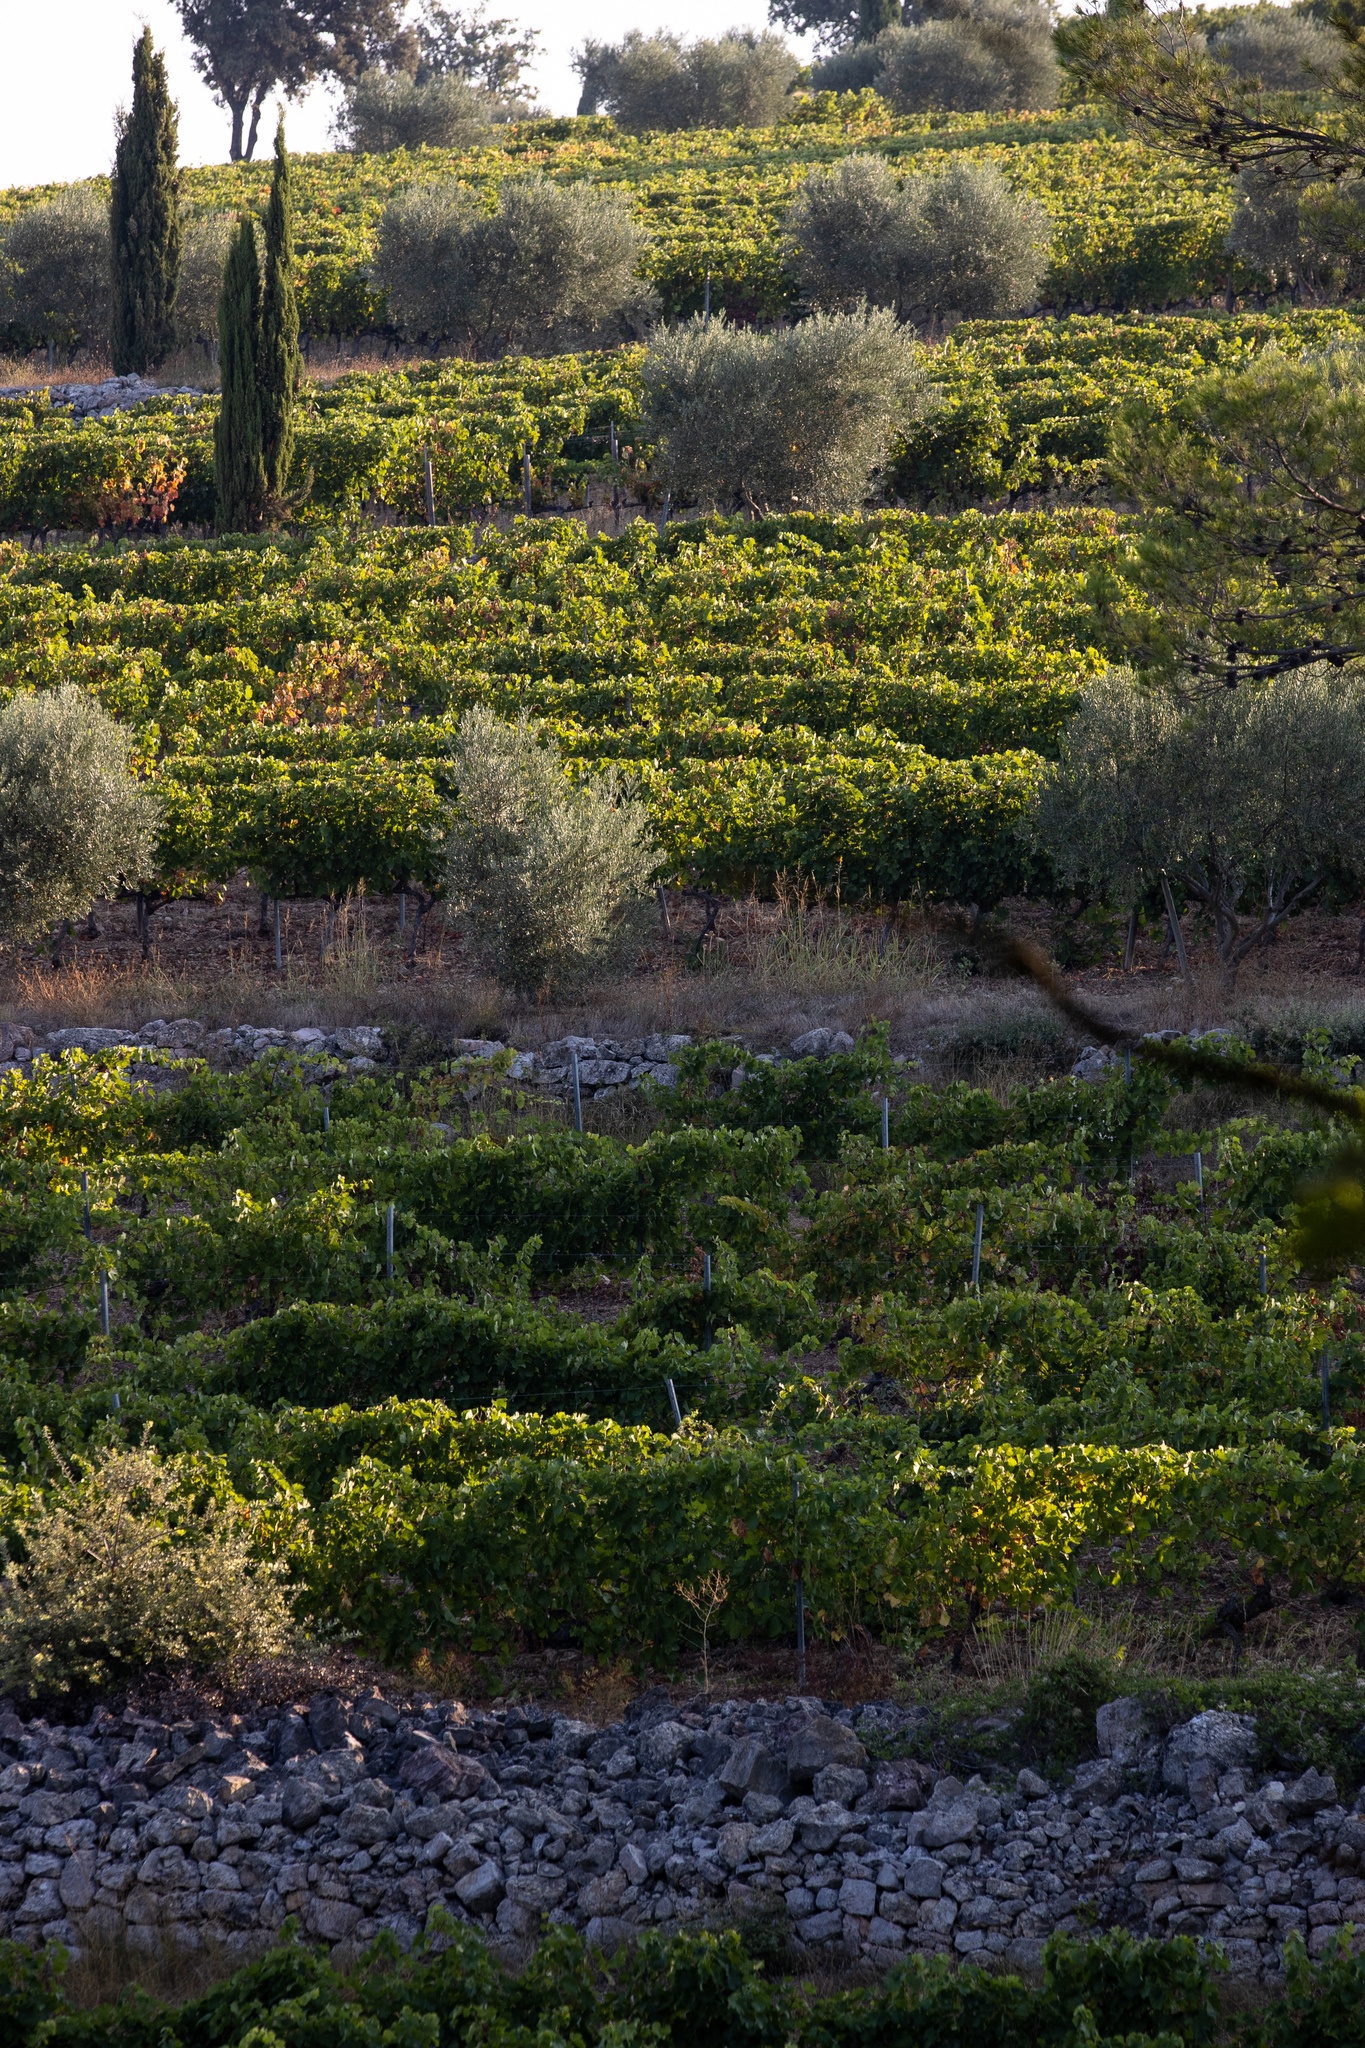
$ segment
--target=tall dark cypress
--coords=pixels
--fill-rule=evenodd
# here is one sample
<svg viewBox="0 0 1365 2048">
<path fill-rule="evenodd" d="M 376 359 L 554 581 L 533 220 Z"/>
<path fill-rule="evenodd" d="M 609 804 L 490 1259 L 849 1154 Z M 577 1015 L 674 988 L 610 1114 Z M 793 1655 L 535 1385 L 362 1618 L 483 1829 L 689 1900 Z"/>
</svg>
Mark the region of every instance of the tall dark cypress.
<svg viewBox="0 0 1365 2048">
<path fill-rule="evenodd" d="M 177 166 L 178 114 L 169 94 L 164 56 L 153 48 L 150 28 L 145 28 L 134 48 L 132 108 L 120 118 L 112 178 L 111 217 L 112 307 L 110 341 L 115 374 L 144 373 L 164 357 L 173 343 L 173 319 L 180 264 L 179 178 Z"/>
<path fill-rule="evenodd" d="M 873 42 L 885 27 L 901 25 L 902 17 L 901 0 L 860 0 L 858 11 L 857 42 Z"/>
<path fill-rule="evenodd" d="M 216 527 L 219 532 L 252 531 L 261 525 L 266 503 L 266 475 L 262 451 L 262 414 L 258 375 L 261 340 L 261 288 L 255 228 L 250 217 L 242 217 L 225 266 L 218 313 L 221 393 L 215 436 Z"/>
<path fill-rule="evenodd" d="M 294 282 L 293 211 L 292 176 L 281 117 L 276 134 L 272 185 L 264 222 L 265 252 L 259 373 L 263 457 L 268 491 L 276 501 L 284 498 L 293 452 L 295 403 L 302 376 L 297 303 Z"/>
</svg>

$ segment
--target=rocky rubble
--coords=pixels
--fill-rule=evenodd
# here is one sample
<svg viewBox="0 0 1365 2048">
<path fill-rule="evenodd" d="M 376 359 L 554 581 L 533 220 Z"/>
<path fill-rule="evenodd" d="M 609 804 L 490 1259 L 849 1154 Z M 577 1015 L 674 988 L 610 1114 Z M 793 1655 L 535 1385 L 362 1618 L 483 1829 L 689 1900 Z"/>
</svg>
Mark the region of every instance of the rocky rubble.
<svg viewBox="0 0 1365 2048">
<path fill-rule="evenodd" d="M 328 1031 L 316 1026 L 292 1031 L 247 1025 L 210 1031 L 203 1022 L 190 1019 L 156 1020 L 133 1029 L 87 1026 L 64 1027 L 43 1035 L 24 1025 L 0 1024 L 0 1071 L 22 1067 L 40 1056 L 55 1057 L 71 1049 L 91 1053 L 124 1047 L 163 1051 L 208 1058 L 213 1065 L 238 1066 L 272 1053 L 287 1053 L 300 1060 L 323 1063 L 337 1073 L 346 1070 L 355 1073 L 375 1071 L 388 1052 L 383 1032 L 375 1026 L 342 1027 Z"/>
<path fill-rule="evenodd" d="M 1256 1773 L 1254 1722 L 1233 1713 L 1205 1712 L 1157 1741 L 1137 1700 L 1113 1700 L 1097 1715 L 1098 1757 L 1058 1788 L 1027 1769 L 996 1785 L 946 1776 L 901 1755 L 917 1712 L 886 1704 L 850 1710 L 812 1699 L 683 1705 L 646 1694 L 611 1728 L 521 1707 L 487 1712 L 446 1701 L 324 1695 L 276 1713 L 170 1725 L 98 1710 L 78 1729 L 0 1711 L 0 1933 L 31 1943 L 125 1939 L 135 1949 L 216 1944 L 241 1957 L 263 1947 L 292 1914 L 308 1937 L 347 1953 L 388 1927 L 407 1944 L 438 1905 L 502 1942 L 530 1936 L 549 1915 L 609 1947 L 644 1926 L 764 1913 L 780 1916 L 798 1950 L 830 1950 L 885 1966 L 911 1951 L 1031 1967 L 1047 1934 L 1119 1925 L 1150 1934 L 1189 1933 L 1221 1942 L 1236 1973 L 1275 1983 L 1284 1939 L 1297 1930 L 1318 1955 L 1341 1923 L 1365 1918 L 1365 1798 L 1348 1811 L 1332 1779 L 1309 1769 L 1288 1784 Z"/>
<path fill-rule="evenodd" d="M 234 1067 L 274 1053 L 359 1073 L 374 1071 L 390 1054 L 382 1029 L 369 1025 L 328 1030 L 314 1025 L 291 1031 L 246 1025 L 210 1031 L 201 1020 L 156 1020 L 133 1029 L 73 1025 L 42 1034 L 24 1025 L 0 1024 L 0 1071 L 72 1049 L 93 1052 L 119 1047 L 165 1050 L 207 1058 L 212 1064 Z M 572 1089 L 573 1061 L 577 1055 L 580 1093 L 584 1100 L 622 1088 L 635 1088 L 647 1079 L 669 1087 L 678 1081 L 677 1055 L 694 1041 L 689 1034 L 655 1034 L 627 1040 L 568 1035 L 536 1051 L 520 1051 L 500 1040 L 456 1039 L 450 1048 L 456 1056 L 477 1060 L 511 1052 L 510 1079 L 550 1093 L 566 1096 Z M 819 1028 L 794 1040 L 785 1058 L 823 1057 L 853 1049 L 854 1041 L 848 1033 Z M 730 1085 L 742 1087 L 745 1069 L 737 1064 Z M 759 1059 L 776 1062 L 784 1055 L 760 1054 Z M 736 1058 L 746 1049 L 736 1040 Z"/>
<path fill-rule="evenodd" d="M 1186 1032 L 1170 1029 L 1142 1033 L 1132 1044 L 1169 1044 L 1183 1038 L 1192 1046 L 1202 1043 L 1207 1051 L 1220 1052 L 1235 1036 L 1227 1027 L 1214 1027 L 1204 1031 L 1194 1030 Z M 1070 1070 L 1072 1077 L 1087 1081 L 1100 1080 L 1122 1060 L 1123 1054 L 1112 1047 L 1084 1046 Z"/>
<path fill-rule="evenodd" d="M 53 410 L 68 410 L 75 419 L 104 417 L 152 399 L 181 396 L 198 398 L 204 394 L 195 386 L 166 387 L 156 384 L 134 373 L 93 383 L 77 384 L 53 384 L 45 389 Z M 41 387 L 2 387 L 0 398 L 36 401 L 44 394 Z"/>
</svg>

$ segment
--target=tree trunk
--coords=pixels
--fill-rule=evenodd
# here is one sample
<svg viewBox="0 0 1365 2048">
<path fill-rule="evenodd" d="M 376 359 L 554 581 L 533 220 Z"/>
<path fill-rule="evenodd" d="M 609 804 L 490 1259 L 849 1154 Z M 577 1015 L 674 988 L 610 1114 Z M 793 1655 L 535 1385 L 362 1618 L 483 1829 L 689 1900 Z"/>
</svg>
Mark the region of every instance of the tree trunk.
<svg viewBox="0 0 1365 2048">
<path fill-rule="evenodd" d="M 1161 884 L 1171 934 L 1182 978 L 1188 983 L 1191 978 L 1190 970 L 1173 895 L 1168 878 L 1163 874 Z"/>
<path fill-rule="evenodd" d="M 418 941 L 425 918 L 438 900 L 436 893 L 429 893 L 413 883 L 408 890 L 414 899 L 415 913 L 412 922 L 411 935 L 407 955 L 407 965 L 415 965 Z"/>
<path fill-rule="evenodd" d="M 243 131 L 246 103 L 245 94 L 239 101 L 223 94 L 231 116 L 230 160 L 235 163 L 242 160 L 243 150 Z"/>
<path fill-rule="evenodd" d="M 251 117 L 244 154 L 244 161 L 252 161 L 259 131 L 260 118 L 265 96 L 265 87 L 260 87 L 252 101 Z"/>
</svg>

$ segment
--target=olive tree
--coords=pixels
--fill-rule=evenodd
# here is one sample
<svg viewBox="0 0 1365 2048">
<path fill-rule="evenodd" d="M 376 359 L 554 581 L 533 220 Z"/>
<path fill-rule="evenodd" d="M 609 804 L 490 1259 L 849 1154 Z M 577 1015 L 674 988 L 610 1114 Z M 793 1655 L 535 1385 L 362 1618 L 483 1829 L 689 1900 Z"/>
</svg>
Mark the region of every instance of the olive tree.
<svg viewBox="0 0 1365 2048">
<path fill-rule="evenodd" d="M 15 1523 L 23 1543 L 23 1562 L 6 1561 L 0 1576 L 0 1684 L 25 1696 L 81 1695 L 186 1665 L 204 1673 L 231 1674 L 253 1659 L 282 1652 L 296 1637 L 284 1564 L 261 1557 L 252 1521 L 206 1497 L 194 1459 L 162 1458 L 145 1442 L 132 1448 L 110 1445 L 59 1469 L 54 1481 L 29 1494 Z"/>
<path fill-rule="evenodd" d="M 1289 287 L 1295 295 L 1355 297 L 1365 285 L 1365 177 L 1350 174 L 1332 182 L 1309 182 L 1278 174 L 1257 162 L 1239 172 L 1234 182 L 1234 210 L 1225 245 L 1279 288 Z"/>
<path fill-rule="evenodd" d="M 880 39 L 873 41 L 858 41 L 838 50 L 812 67 L 811 86 L 815 91 L 854 92 L 877 88 L 883 64 L 883 53 L 879 45 Z"/>
<path fill-rule="evenodd" d="M 195 218 L 182 228 L 179 282 L 175 305 L 175 335 L 179 344 L 201 344 L 216 360 L 218 345 L 218 309 L 228 252 L 237 228 L 236 217 L 228 212 Z"/>
<path fill-rule="evenodd" d="M 907 181 L 907 210 L 902 257 L 904 305 L 922 319 L 935 320 L 950 310 L 966 318 L 992 318 L 1023 310 L 1033 303 L 1048 262 L 1051 239 L 1051 218 L 1038 202 L 1014 190 L 994 166 L 956 159 L 943 175 Z"/>
<path fill-rule="evenodd" d="M 648 909 L 646 893 L 658 861 L 645 806 L 628 795 L 612 774 L 570 780 L 553 745 L 542 744 L 524 716 L 512 724 L 483 707 L 473 707 L 459 722 L 453 752 L 458 796 L 447 870 L 448 899 L 459 915 L 471 955 L 493 977 L 524 996 L 570 993 L 626 955 L 638 941 Z"/>
<path fill-rule="evenodd" d="M 533 175 L 502 182 L 492 212 L 473 191 L 453 180 L 411 187 L 387 205 L 380 220 L 372 275 L 386 293 L 391 316 L 411 337 L 452 342 L 486 359 L 514 350 L 547 350 L 639 332 L 653 311 L 654 299 L 637 274 L 646 238 L 623 199 L 582 182 L 562 186 Z"/>
<path fill-rule="evenodd" d="M 1277 7 L 1251 8 L 1208 37 L 1208 54 L 1242 80 L 1255 80 L 1267 90 L 1311 90 L 1322 83 L 1334 80 L 1341 67 L 1342 45 L 1321 22 Z"/>
<path fill-rule="evenodd" d="M 50 364 L 58 348 L 71 352 L 107 337 L 111 300 L 109 205 L 87 186 L 74 186 L 51 199 L 29 206 L 13 218 L 3 234 L 5 316 L 37 343 L 46 343 Z"/>
<path fill-rule="evenodd" d="M 588 41 L 573 59 L 582 81 L 581 115 L 605 111 L 630 131 L 771 126 L 781 118 L 800 63 L 780 37 L 767 33 L 736 29 L 717 39 L 699 39 L 687 45 L 674 35 L 629 32 L 617 46 Z"/>
<path fill-rule="evenodd" d="M 659 444 L 661 478 L 681 498 L 730 510 L 847 509 L 861 504 L 893 438 L 930 405 L 919 345 L 888 311 L 818 315 L 790 329 L 766 334 L 699 317 L 658 336 L 644 362 L 646 432 Z"/>
<path fill-rule="evenodd" d="M 1050 14 L 1039 0 L 943 0 L 915 25 L 888 27 L 876 40 L 882 65 L 872 84 L 899 112 L 916 113 L 936 108 L 957 111 L 1048 108 L 1058 103 L 1062 76 L 1054 48 Z"/>
<path fill-rule="evenodd" d="M 343 147 L 358 153 L 377 154 L 426 146 L 449 149 L 466 147 L 484 138 L 499 109 L 495 101 L 455 74 L 436 75 L 419 83 L 404 73 L 373 69 L 362 74 L 343 101 L 336 134 Z"/>
<path fill-rule="evenodd" d="M 16 694 L 0 713 L 0 929 L 11 939 L 26 939 L 79 914 L 119 885 L 145 881 L 154 871 L 160 812 L 156 796 L 130 772 L 128 735 L 88 694 L 71 684 L 50 692 Z"/>
<path fill-rule="evenodd" d="M 1166 878 L 1173 891 L 1198 905 L 1213 927 L 1220 966 L 1229 987 L 1241 963 L 1332 878 L 1356 887 L 1365 877 L 1365 677 L 1317 665 L 1266 683 L 1189 697 L 1136 682 L 1126 671 L 1112 671 L 1088 687 L 1064 737 L 1059 762 L 1040 803 L 1039 834 L 1064 882 L 1113 901 L 1136 902 Z"/>
<path fill-rule="evenodd" d="M 1047 263 L 1051 232 L 1050 218 L 1037 202 L 1013 190 L 994 167 L 956 160 L 944 174 L 898 180 L 884 158 L 853 154 L 827 170 L 810 173 L 799 189 L 785 218 L 791 264 L 809 300 L 825 307 L 851 307 L 861 301 L 893 307 L 898 316 L 935 322 L 949 310 L 966 317 L 993 317 L 1020 310 L 1034 301 Z"/>
</svg>

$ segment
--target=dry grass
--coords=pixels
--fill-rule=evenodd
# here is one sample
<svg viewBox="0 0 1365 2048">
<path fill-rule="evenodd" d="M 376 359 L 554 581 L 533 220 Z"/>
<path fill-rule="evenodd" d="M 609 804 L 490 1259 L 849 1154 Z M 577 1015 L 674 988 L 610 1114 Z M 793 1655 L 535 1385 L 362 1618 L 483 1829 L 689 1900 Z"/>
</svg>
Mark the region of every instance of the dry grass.
<svg viewBox="0 0 1365 2048">
<path fill-rule="evenodd" d="M 1086 1607 L 1060 1607 L 983 1621 L 967 1638 L 955 1668 L 946 1651 L 917 1661 L 907 1680 L 912 1695 L 924 1699 L 980 1689 L 1023 1689 L 1042 1671 L 1073 1654 L 1084 1654 L 1146 1676 L 1202 1680 L 1290 1671 L 1331 1672 L 1354 1669 L 1359 1646 L 1358 1611 L 1325 1605 L 1311 1595 L 1286 1601 L 1249 1625 L 1240 1662 L 1235 1664 L 1230 1642 L 1207 1626 L 1222 1589 L 1209 1589 L 1184 1602 L 1117 1596 Z"/>
<path fill-rule="evenodd" d="M 96 383 L 108 379 L 113 373 L 108 357 L 101 351 L 81 352 L 70 365 L 58 360 L 50 371 L 47 366 L 45 351 L 39 350 L 24 357 L 16 358 L 0 356 L 0 387 L 38 390 L 74 384 Z"/>
<path fill-rule="evenodd" d="M 61 1979 L 64 1997 L 80 2011 L 118 2002 L 135 1985 L 159 2004 L 174 2008 L 195 2000 L 240 1969 L 250 1955 L 271 1945 L 269 1937 L 260 1935 L 254 1945 L 242 1938 L 233 1946 L 202 1941 L 194 1947 L 173 1939 L 169 1930 L 145 1928 L 136 1931 L 148 1938 L 146 1947 L 133 1947 L 126 1937 L 87 1939 Z M 184 1933 L 193 1940 L 195 1932 L 186 1926 Z"/>
<path fill-rule="evenodd" d="M 367 899 L 345 906 L 334 921 L 326 905 L 298 901 L 283 906 L 283 971 L 274 970 L 272 943 L 258 931 L 259 898 L 241 880 L 214 898 L 178 903 L 156 913 L 151 959 L 142 962 L 130 904 L 98 906 L 96 939 L 80 928 L 59 971 L 42 954 L 0 956 L 0 1015 L 48 1029 L 60 1023 L 138 1024 L 156 1016 L 196 1015 L 212 1025 L 378 1022 L 434 1042 L 457 1036 L 494 1036 L 533 1049 L 568 1032 L 621 1038 L 657 1031 L 741 1035 L 751 1044 L 781 1048 L 815 1025 L 860 1032 L 877 1021 L 887 1024 L 893 1050 L 916 1061 L 927 1080 L 965 1079 L 992 1088 L 1068 1070 L 1079 1041 L 1031 987 L 982 975 L 962 941 L 933 933 L 920 921 L 814 902 L 794 892 L 777 901 L 743 900 L 723 905 L 713 931 L 706 933 L 704 900 L 674 895 L 667 934 L 661 928 L 634 971 L 570 1004 L 519 1005 L 467 968 L 456 927 L 438 909 L 427 922 L 414 964 L 392 899 Z M 1216 976 L 1202 968 L 1189 988 L 1152 960 L 1128 977 L 1103 966 L 1075 977 L 1087 997 L 1114 1020 L 1137 1029 L 1237 1024 L 1349 1023 L 1365 1043 L 1365 989 L 1345 972 L 1316 972 L 1312 950 L 1334 961 L 1355 920 L 1335 920 L 1338 929 L 1309 934 L 1308 958 L 1287 952 L 1229 1008 L 1218 997 Z M 1037 917 L 1021 909 L 1016 921 L 1026 930 Z"/>
</svg>

